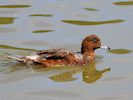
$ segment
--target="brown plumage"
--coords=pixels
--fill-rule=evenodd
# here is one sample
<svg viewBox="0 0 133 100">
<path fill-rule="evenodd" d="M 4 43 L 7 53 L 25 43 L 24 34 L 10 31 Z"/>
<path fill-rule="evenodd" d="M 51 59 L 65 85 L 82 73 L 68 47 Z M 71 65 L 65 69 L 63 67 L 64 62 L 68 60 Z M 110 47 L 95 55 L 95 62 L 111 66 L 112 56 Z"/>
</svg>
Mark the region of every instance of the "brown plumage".
<svg viewBox="0 0 133 100">
<path fill-rule="evenodd" d="M 8 56 L 8 58 L 11 58 L 16 60 L 20 62 L 25 64 L 29 64 L 40 65 L 44 67 L 49 67 L 61 65 L 61 66 L 66 65 L 81 65 L 90 64 L 88 63 L 92 60 L 94 60 L 95 56 L 95 55 L 94 51 L 99 48 L 101 48 L 101 42 L 100 38 L 95 35 L 90 35 L 88 36 L 83 40 L 81 48 L 81 52 L 79 53 L 77 53 L 71 52 L 65 49 L 55 49 L 45 50 L 37 51 L 35 55 L 28 56 L 16 58 L 14 57 Z M 103 48 L 109 49 L 109 47 L 103 46 Z"/>
</svg>

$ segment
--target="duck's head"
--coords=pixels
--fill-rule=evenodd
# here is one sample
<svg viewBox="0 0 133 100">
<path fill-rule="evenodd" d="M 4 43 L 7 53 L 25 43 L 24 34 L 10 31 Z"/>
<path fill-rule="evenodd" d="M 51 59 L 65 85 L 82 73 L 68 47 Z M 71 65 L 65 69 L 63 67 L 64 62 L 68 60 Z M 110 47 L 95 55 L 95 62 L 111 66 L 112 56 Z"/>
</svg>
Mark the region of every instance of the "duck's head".
<svg viewBox="0 0 133 100">
<path fill-rule="evenodd" d="M 99 37 L 95 35 L 90 35 L 86 37 L 85 37 L 82 43 L 81 52 L 82 54 L 86 52 L 92 52 L 97 49 L 100 48 L 108 49 L 109 51 L 110 48 L 106 46 L 101 46 L 101 41 Z"/>
</svg>

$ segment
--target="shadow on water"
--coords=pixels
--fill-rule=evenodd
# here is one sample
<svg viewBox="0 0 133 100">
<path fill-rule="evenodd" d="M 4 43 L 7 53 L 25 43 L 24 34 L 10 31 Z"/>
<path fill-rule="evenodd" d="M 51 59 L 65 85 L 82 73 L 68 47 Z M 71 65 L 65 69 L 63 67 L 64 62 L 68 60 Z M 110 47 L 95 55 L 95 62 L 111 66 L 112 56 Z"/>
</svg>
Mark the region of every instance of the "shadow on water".
<svg viewBox="0 0 133 100">
<path fill-rule="evenodd" d="M 87 21 L 73 20 L 62 20 L 62 22 L 70 24 L 79 25 L 84 25 L 82 26 L 91 25 L 96 25 L 107 24 L 120 23 L 125 21 L 126 20 L 118 19 L 112 19 L 114 20 L 101 21 Z"/>
<path fill-rule="evenodd" d="M 0 17 L 0 24 L 12 24 L 16 18 L 14 17 Z"/>
<path fill-rule="evenodd" d="M 110 71 L 111 69 L 110 68 L 106 68 L 102 70 L 100 70 L 96 69 L 96 63 L 95 62 L 91 62 L 88 66 L 78 67 L 80 68 L 75 68 L 69 71 L 61 73 L 62 74 L 58 74 L 50 77 L 50 79 L 56 82 L 64 82 L 73 81 L 77 79 L 78 78 L 73 77 L 73 75 L 75 75 L 77 73 L 81 72 L 82 74 L 83 80 L 84 82 L 89 84 L 94 83 L 103 76 L 104 73 Z"/>
</svg>

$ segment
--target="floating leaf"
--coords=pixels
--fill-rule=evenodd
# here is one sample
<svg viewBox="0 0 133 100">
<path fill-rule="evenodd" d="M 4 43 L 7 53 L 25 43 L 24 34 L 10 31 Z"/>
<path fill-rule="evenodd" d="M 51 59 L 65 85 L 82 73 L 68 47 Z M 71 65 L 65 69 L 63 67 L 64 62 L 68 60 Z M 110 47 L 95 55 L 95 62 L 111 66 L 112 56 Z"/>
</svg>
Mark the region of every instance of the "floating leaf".
<svg viewBox="0 0 133 100">
<path fill-rule="evenodd" d="M 30 5 L 0 5 L 0 8 L 23 8 L 30 7 Z"/>
<path fill-rule="evenodd" d="M 34 17 L 35 15 L 35 17 L 39 16 L 46 17 L 52 17 L 54 15 L 50 14 L 31 14 L 30 16 Z"/>
<path fill-rule="evenodd" d="M 9 49 L 22 50 L 35 51 L 37 50 L 34 49 L 22 48 L 12 46 L 6 45 L 0 45 L 0 48 L 3 49 Z"/>
<path fill-rule="evenodd" d="M 106 24 L 119 23 L 125 21 L 125 20 L 118 19 L 114 19 L 114 20 L 100 21 L 87 21 L 73 20 L 63 20 L 61 21 L 67 23 L 71 24 L 80 25 L 85 25 L 83 26 L 88 25 L 97 25 Z"/>
<path fill-rule="evenodd" d="M 123 49 L 113 49 L 109 51 L 109 53 L 118 54 L 127 54 L 133 52 L 131 50 Z"/>
<path fill-rule="evenodd" d="M 112 4 L 121 5 L 133 5 L 133 1 L 124 1 L 126 2 L 122 1 L 124 2 L 115 2 Z"/>
<path fill-rule="evenodd" d="M 12 17 L 0 17 L 0 24 L 11 24 L 15 21 L 13 20 L 17 18 Z"/>
<path fill-rule="evenodd" d="M 85 10 L 94 11 L 98 11 L 98 9 L 90 8 L 84 8 Z"/>
<path fill-rule="evenodd" d="M 32 31 L 32 33 L 42 33 L 51 32 L 55 30 L 34 30 L 36 31 Z"/>
</svg>

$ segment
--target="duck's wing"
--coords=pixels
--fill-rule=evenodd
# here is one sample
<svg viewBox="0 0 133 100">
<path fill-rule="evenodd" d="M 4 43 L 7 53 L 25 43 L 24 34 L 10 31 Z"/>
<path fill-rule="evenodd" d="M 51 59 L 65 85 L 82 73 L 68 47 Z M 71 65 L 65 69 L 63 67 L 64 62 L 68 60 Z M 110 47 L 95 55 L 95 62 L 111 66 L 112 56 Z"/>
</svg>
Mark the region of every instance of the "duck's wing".
<svg viewBox="0 0 133 100">
<path fill-rule="evenodd" d="M 68 50 L 64 49 L 59 48 L 61 49 L 57 49 L 43 50 L 37 51 L 36 53 L 29 56 L 21 56 L 7 55 L 7 58 L 16 60 L 20 62 L 24 62 L 28 60 L 33 60 L 31 61 L 38 62 L 40 60 L 41 60 L 45 59 L 43 60 L 50 59 L 57 59 L 58 57 L 58 59 L 62 58 L 66 56 L 68 56 L 69 52 Z"/>
<path fill-rule="evenodd" d="M 54 49 L 44 50 L 40 50 L 36 52 L 37 55 L 46 54 L 54 54 L 59 51 L 64 50 L 66 49 L 58 48 L 60 49 Z"/>
<path fill-rule="evenodd" d="M 65 49 L 52 49 L 50 50 L 45 50 L 39 51 L 35 54 L 30 56 L 18 57 L 8 56 L 8 58 L 16 60 L 21 63 L 29 65 L 36 64 L 34 65 L 39 64 L 40 64 L 44 62 L 45 60 L 47 63 L 47 60 L 63 60 L 61 59 L 66 60 L 70 60 L 71 62 L 71 58 L 74 57 L 74 53 L 69 51 Z"/>
<path fill-rule="evenodd" d="M 71 54 L 73 54 L 71 52 L 65 49 L 52 49 L 48 50 L 42 50 L 37 52 L 36 54 L 40 56 L 41 59 L 59 59 L 67 57 Z"/>
</svg>

